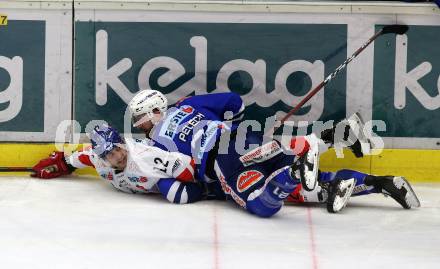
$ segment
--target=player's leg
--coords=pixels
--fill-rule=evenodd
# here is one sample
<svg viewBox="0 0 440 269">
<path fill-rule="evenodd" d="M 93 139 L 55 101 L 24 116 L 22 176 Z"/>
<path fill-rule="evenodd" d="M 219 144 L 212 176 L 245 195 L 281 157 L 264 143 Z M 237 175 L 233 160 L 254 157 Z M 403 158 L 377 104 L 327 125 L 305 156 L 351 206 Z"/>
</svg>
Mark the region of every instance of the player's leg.
<svg viewBox="0 0 440 269">
<path fill-rule="evenodd" d="M 287 198 L 286 201 L 297 202 L 310 202 L 327 203 L 327 210 L 332 213 L 338 212 L 344 208 L 352 194 L 356 183 L 356 177 L 348 177 L 344 174 L 340 175 L 332 173 L 320 173 L 321 180 L 314 190 L 310 191 L 303 191 L 302 184 L 296 184 L 296 186 L 289 194 L 288 192 L 294 185 L 291 180 L 296 178 L 293 172 L 288 173 L 286 169 L 280 169 L 274 172 L 266 179 L 266 183 L 264 187 L 257 189 L 249 195 L 247 202 L 248 206 L 248 210 L 255 214 L 265 217 L 273 215 L 281 208 L 282 204 L 281 199 Z M 332 174 L 331 180 L 326 177 Z"/>
<path fill-rule="evenodd" d="M 356 181 L 356 185 L 354 188 L 352 196 L 365 195 L 375 193 L 381 193 L 390 196 L 406 209 L 413 207 L 419 207 L 420 203 L 416 195 L 408 181 L 405 178 L 396 176 L 378 176 L 370 175 L 352 170 L 341 170 L 336 173 L 326 172 L 328 173 L 321 173 L 320 180 L 323 182 L 331 182 L 335 180 L 348 180 L 354 178 Z"/>
<path fill-rule="evenodd" d="M 248 211 L 261 217 L 270 217 L 279 211 L 283 205 L 283 202 L 286 198 L 298 185 L 301 186 L 300 182 L 292 176 L 291 168 L 287 167 L 278 170 L 272 173 L 266 178 L 265 183 L 262 187 L 254 189 L 247 197 L 247 209 Z"/>
<path fill-rule="evenodd" d="M 295 178 L 299 179 L 304 189 L 311 191 L 316 187 L 318 174 L 319 160 L 319 140 L 315 135 L 311 135 L 306 138 L 302 137 L 297 140 L 301 140 L 299 150 L 295 151 L 286 152 L 278 141 L 274 140 L 264 141 L 263 137 L 257 134 L 251 133 L 246 134 L 245 147 L 249 147 L 249 144 L 256 144 L 260 146 L 241 155 L 236 151 L 236 139 L 229 142 L 228 154 L 218 154 L 217 159 L 221 164 L 225 163 L 229 163 L 229 168 L 240 171 L 254 165 L 259 165 L 265 168 L 269 174 L 285 167 L 290 166 Z"/>
<path fill-rule="evenodd" d="M 287 180 L 281 181 L 276 179 L 277 182 L 272 182 L 270 177 L 263 168 L 257 165 L 253 165 L 238 172 L 229 169 L 227 163 L 222 160 L 216 160 L 214 168 L 223 190 L 227 195 L 231 197 L 234 202 L 248 211 L 261 217 L 269 217 L 279 211 L 282 205 L 282 199 L 274 197 L 272 193 L 275 189 L 275 185 L 278 185 L 278 194 L 283 194 L 288 195 L 289 191 L 292 191 L 299 184 L 299 180 Z M 256 200 L 249 203 L 247 199 Z M 267 192 L 272 189 L 271 193 Z"/>
<path fill-rule="evenodd" d="M 293 165 L 280 168 L 274 171 L 273 166 L 271 162 L 265 162 L 255 165 L 264 170 L 267 176 L 265 179 L 265 183 L 263 186 L 254 188 L 251 193 L 247 197 L 247 207 L 248 211 L 261 217 L 270 217 L 279 211 L 283 204 L 283 202 L 289 194 L 293 192 L 299 185 L 304 189 L 304 185 L 301 179 L 317 176 L 310 173 L 314 169 L 309 168 L 310 175 L 305 174 L 303 170 L 304 166 L 309 166 L 313 165 L 313 158 L 319 158 L 319 156 L 311 155 L 308 155 L 306 151 L 301 157 L 295 157 L 296 160 Z M 286 155 L 285 158 L 290 158 L 290 155 Z"/>
<path fill-rule="evenodd" d="M 225 193 L 229 195 L 235 202 L 249 211 L 261 217 L 269 217 L 276 213 L 281 207 L 285 198 L 293 191 L 298 184 L 301 184 L 305 189 L 312 190 L 316 187 L 318 172 L 319 151 L 316 139 L 309 142 L 306 150 L 297 156 L 285 154 L 278 143 L 279 142 L 273 141 L 266 143 L 259 148 L 250 151 L 243 155 L 241 155 L 237 152 L 235 140 L 231 139 L 228 144 L 227 154 L 223 154 L 219 153 L 215 155 L 213 164 L 215 177 L 219 180 Z M 250 142 L 258 142 L 262 140 L 261 137 L 253 136 L 251 133 L 244 142 L 247 148 Z M 207 168 L 207 174 L 212 174 L 209 170 Z"/>
<path fill-rule="evenodd" d="M 300 185 L 291 193 L 289 195 L 286 199 L 287 202 L 298 203 L 310 202 L 315 203 L 327 203 L 327 210 L 331 213 L 336 213 L 342 210 L 346 205 L 348 201 L 351 196 L 355 186 L 356 180 L 353 178 L 348 178 L 346 179 L 335 179 L 329 182 L 318 179 L 318 186 L 312 191 L 304 191 Z M 320 173 L 320 177 L 325 176 L 327 173 Z"/>
<path fill-rule="evenodd" d="M 299 185 L 301 185 L 300 180 L 295 177 L 294 167 L 288 166 L 284 167 L 273 172 L 268 172 L 267 167 L 261 164 L 255 164 L 238 171 L 231 169 L 227 159 L 223 158 L 218 158 L 214 164 L 215 171 L 225 193 L 229 195 L 238 204 L 252 213 L 261 217 L 270 217 L 279 211 L 283 204 L 283 200 Z"/>
<path fill-rule="evenodd" d="M 367 185 L 374 186 L 375 190 L 376 190 L 382 193 L 386 196 L 390 196 L 406 209 L 410 209 L 412 207 L 420 207 L 420 202 L 417 196 L 409 183 L 404 177 L 398 176 L 379 176 L 367 175 L 364 180 L 364 183 Z"/>
</svg>

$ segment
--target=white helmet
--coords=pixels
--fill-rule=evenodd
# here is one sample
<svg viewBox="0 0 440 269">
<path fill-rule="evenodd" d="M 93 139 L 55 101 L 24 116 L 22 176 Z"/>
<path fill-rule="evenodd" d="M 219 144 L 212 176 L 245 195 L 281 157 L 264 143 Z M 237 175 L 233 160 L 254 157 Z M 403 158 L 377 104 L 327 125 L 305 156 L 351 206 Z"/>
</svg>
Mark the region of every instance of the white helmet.
<svg viewBox="0 0 440 269">
<path fill-rule="evenodd" d="M 157 121 L 153 110 L 158 109 L 163 117 L 166 112 L 168 104 L 167 99 L 164 94 L 158 91 L 149 89 L 147 90 L 143 90 L 137 93 L 132 99 L 129 103 L 128 106 L 132 114 L 133 126 L 136 127 L 146 120 L 151 120 L 154 125 Z"/>
</svg>

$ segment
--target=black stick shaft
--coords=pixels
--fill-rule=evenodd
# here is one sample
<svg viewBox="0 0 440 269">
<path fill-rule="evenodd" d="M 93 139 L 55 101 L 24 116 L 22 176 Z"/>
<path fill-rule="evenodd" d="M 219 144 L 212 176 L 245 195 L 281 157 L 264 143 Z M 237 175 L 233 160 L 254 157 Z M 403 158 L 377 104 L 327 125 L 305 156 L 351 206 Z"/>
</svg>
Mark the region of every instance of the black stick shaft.
<svg viewBox="0 0 440 269">
<path fill-rule="evenodd" d="M 367 47 L 379 36 L 383 33 L 383 29 L 379 31 L 366 42 L 358 49 L 338 67 L 337 67 L 335 71 L 329 75 L 316 87 L 306 95 L 300 103 L 299 103 L 291 110 L 281 119 L 281 125 L 275 128 L 274 132 L 283 125 L 286 120 L 292 115 L 295 113 L 308 101 L 318 92 L 331 80 L 342 70 Z"/>
<path fill-rule="evenodd" d="M 33 171 L 32 168 L 28 167 L 0 167 L 0 172 L 31 172 Z"/>
</svg>

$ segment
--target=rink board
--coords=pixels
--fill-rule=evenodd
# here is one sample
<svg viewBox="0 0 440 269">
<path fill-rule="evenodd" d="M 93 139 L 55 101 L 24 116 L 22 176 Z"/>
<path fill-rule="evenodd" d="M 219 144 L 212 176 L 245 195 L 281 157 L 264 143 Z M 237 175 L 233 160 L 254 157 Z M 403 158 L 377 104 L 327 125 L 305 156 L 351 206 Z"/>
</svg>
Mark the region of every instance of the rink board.
<svg viewBox="0 0 440 269">
<path fill-rule="evenodd" d="M 399 175 L 407 177 L 412 182 L 440 182 L 440 151 L 436 150 L 419 150 L 397 149 L 384 149 L 380 154 L 367 156 L 361 159 L 355 158 L 350 151 L 344 150 L 344 158 L 338 158 L 333 149 L 321 155 L 320 168 L 323 171 L 336 171 L 342 169 L 352 169 L 368 173 L 380 175 Z M 62 149 L 67 152 L 74 150 L 74 146 L 69 148 L 61 146 L 57 148 L 54 144 L 25 144 L 1 144 L 2 153 L 0 156 L 0 167 L 31 167 L 37 163 L 40 159 L 45 158 L 53 151 Z M 74 173 L 84 175 L 98 175 L 93 168 L 87 168 L 78 170 Z M 9 175 L 17 173 L 3 173 L 0 175 Z M 82 148 L 81 144 L 78 149 Z"/>
<path fill-rule="evenodd" d="M 440 126 L 440 87 L 438 83 L 440 71 L 440 13 L 434 4 L 376 3 L 372 4 L 287 2 L 283 3 L 236 2 L 228 4 L 223 2 L 201 2 L 187 3 L 134 1 L 130 3 L 114 1 L 0 1 L 0 12 L 8 17 L 7 25 L 0 25 L 0 93 L 0 141 L 52 142 L 56 141 L 77 143 L 75 134 L 85 132 L 86 126 L 94 120 L 105 120 L 119 129 L 130 129 L 130 123 L 123 121 L 127 101 L 141 88 L 153 88 L 164 92 L 172 103 L 186 95 L 233 91 L 241 95 L 247 107 L 245 118 L 256 120 L 262 125 L 267 117 L 277 114 L 279 119 L 284 114 L 377 31 L 385 25 L 400 23 L 410 25 L 410 30 L 403 36 L 387 35 L 379 38 L 352 62 L 290 120 L 311 122 L 316 121 L 339 120 L 358 111 L 366 121 L 379 119 L 387 126 L 374 131 L 384 139 L 386 148 L 440 149 L 440 129 L 431 126 Z"/>
<path fill-rule="evenodd" d="M 75 43 L 76 81 L 74 107 L 74 116 L 81 127 L 96 119 L 103 119 L 120 130 L 129 131 L 130 125 L 123 121 L 126 104 L 138 89 L 151 88 L 164 92 L 172 104 L 183 96 L 232 91 L 240 94 L 246 105 L 245 119 L 256 120 L 263 129 L 267 118 L 274 115 L 279 119 L 294 106 L 370 37 L 385 25 L 399 23 L 409 24 L 410 29 L 404 36 L 386 35 L 380 37 L 309 101 L 297 114 L 288 119 L 297 125 L 301 121 L 313 122 L 317 121 L 340 120 L 356 112 L 360 113 L 366 121 L 375 120 L 383 124 L 374 131 L 385 139 L 385 148 L 409 148 L 440 149 L 440 130 L 431 126 L 439 125 L 440 90 L 437 82 L 440 74 L 440 53 L 434 43 L 440 42 L 440 21 L 437 15 L 369 14 L 337 14 L 295 13 L 263 14 L 248 12 L 225 13 L 213 12 L 159 12 L 147 10 L 107 10 L 82 8 L 76 11 Z"/>
<path fill-rule="evenodd" d="M 187 3 L 133 1 L 129 3 L 98 1 L 67 1 L 0 1 L 0 14 L 7 16 L 7 23 L 0 27 L 0 142 L 60 142 L 81 143 L 78 133 L 84 134 L 86 127 L 95 120 L 104 120 L 121 130 L 130 131 L 131 125 L 123 120 L 126 104 L 138 89 L 149 87 L 160 90 L 173 102 L 186 95 L 233 91 L 241 95 L 247 106 L 245 118 L 258 120 L 262 128 L 266 117 L 277 114 L 279 118 L 384 25 L 399 23 L 410 25 L 410 30 L 403 36 L 387 35 L 379 38 L 352 62 L 296 115 L 290 119 L 296 122 L 338 120 L 358 111 L 366 121 L 381 120 L 387 128 L 376 128 L 375 132 L 383 138 L 386 149 L 380 154 L 356 160 L 348 152 L 345 159 L 337 159 L 334 153 L 323 154 L 321 169 L 334 171 L 344 167 L 377 174 L 400 174 L 417 181 L 440 180 L 439 165 L 440 127 L 440 11 L 434 4 L 379 3 L 362 5 L 351 3 L 236 3 L 232 4 L 203 2 L 195 4 Z M 54 150 L 54 144 L 0 144 L 0 150 L 6 153 L 0 160 L 0 166 L 31 166 Z"/>
<path fill-rule="evenodd" d="M 23 141 L 42 142 L 55 141 L 58 125 L 64 120 L 70 120 L 72 116 L 71 110 L 72 80 L 72 36 L 71 32 L 72 24 L 72 11 L 67 3 L 62 4 L 52 3 L 46 4 L 44 9 L 38 2 L 16 2 L 0 1 L 0 13 L 8 17 L 7 25 L 0 25 L 0 141 Z"/>
</svg>

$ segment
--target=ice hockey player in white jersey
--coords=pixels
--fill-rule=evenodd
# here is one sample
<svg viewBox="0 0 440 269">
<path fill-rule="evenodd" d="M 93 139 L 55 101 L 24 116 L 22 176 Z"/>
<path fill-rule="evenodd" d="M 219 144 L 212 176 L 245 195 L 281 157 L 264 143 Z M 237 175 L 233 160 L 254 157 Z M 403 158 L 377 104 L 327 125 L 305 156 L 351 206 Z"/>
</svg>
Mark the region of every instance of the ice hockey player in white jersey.
<svg viewBox="0 0 440 269">
<path fill-rule="evenodd" d="M 351 195 L 362 195 L 374 193 L 383 193 L 392 197 L 405 208 L 418 207 L 420 203 L 407 180 L 401 177 L 389 177 L 368 175 L 357 171 L 341 170 L 336 173 L 322 172 L 316 174 L 320 185 L 315 189 L 313 177 L 303 178 L 306 174 L 313 175 L 317 171 L 318 159 L 318 142 L 313 136 L 293 138 L 289 149 L 283 149 L 278 141 L 274 140 L 262 144 L 262 138 L 249 131 L 244 139 L 247 147 L 250 143 L 262 145 L 260 147 L 241 154 L 236 150 L 237 131 L 244 109 L 244 105 L 239 95 L 232 93 L 211 94 L 188 97 L 179 102 L 176 106 L 167 111 L 167 99 L 162 93 L 152 90 L 139 91 L 129 104 L 133 119 L 134 126 L 140 128 L 154 141 L 155 145 L 170 151 L 178 151 L 192 157 L 196 160 L 197 179 L 201 181 L 219 180 L 225 193 L 247 210 L 259 216 L 268 217 L 276 213 L 281 207 L 283 199 L 287 197 L 289 201 L 302 202 L 325 202 L 329 212 L 338 212 L 344 207 Z M 322 137 L 325 143 L 330 144 L 334 143 L 335 127 L 323 133 Z M 352 141 L 350 147 L 357 157 L 362 157 L 363 153 L 360 141 Z M 226 144 L 226 152 L 220 148 L 220 137 L 225 133 L 230 135 L 230 140 Z M 361 119 L 355 115 L 354 122 L 359 130 L 363 128 Z M 301 150 L 295 152 L 296 144 L 302 144 Z M 293 149 L 295 155 L 289 155 L 284 151 Z"/>
<path fill-rule="evenodd" d="M 98 174 L 117 189 L 129 193 L 159 193 L 169 201 L 173 203 L 184 204 L 206 199 L 206 188 L 200 183 L 194 183 L 194 162 L 191 157 L 177 152 L 168 152 L 149 145 L 147 140 L 123 139 L 114 128 L 106 125 L 97 125 L 90 134 L 92 147 L 84 151 L 78 151 L 69 156 L 64 156 L 63 152 L 54 152 L 49 158 L 41 160 L 38 164 L 33 167 L 34 172 L 31 176 L 47 179 L 69 174 L 75 169 L 90 166 L 95 168 Z"/>
</svg>

